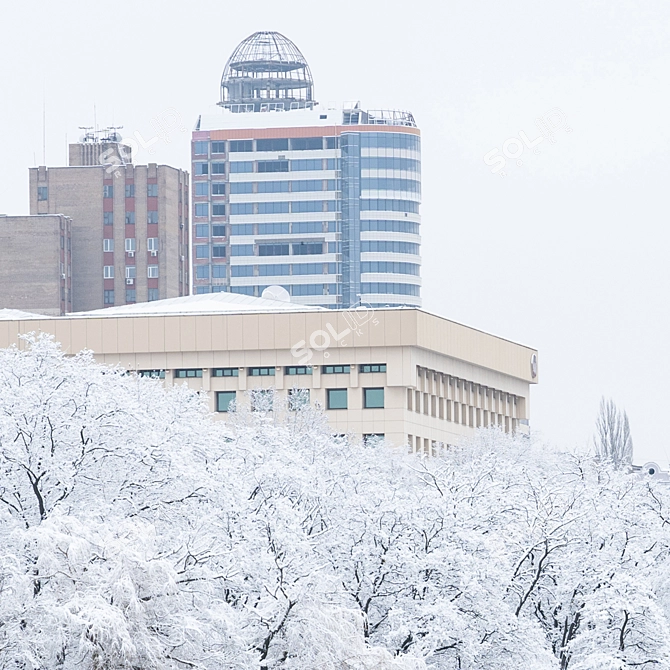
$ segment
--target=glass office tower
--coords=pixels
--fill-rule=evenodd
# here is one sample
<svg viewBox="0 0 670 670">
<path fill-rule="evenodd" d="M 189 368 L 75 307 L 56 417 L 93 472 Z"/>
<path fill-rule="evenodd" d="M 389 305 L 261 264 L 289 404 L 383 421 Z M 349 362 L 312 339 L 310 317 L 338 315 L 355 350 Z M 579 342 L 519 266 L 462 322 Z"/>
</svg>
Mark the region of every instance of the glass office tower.
<svg viewBox="0 0 670 670">
<path fill-rule="evenodd" d="M 222 77 L 220 112 L 199 118 L 192 140 L 193 217 L 192 222 L 193 293 L 224 291 L 259 296 L 268 285 L 281 285 L 290 293 L 292 302 L 344 309 L 363 302 L 375 306 L 420 305 L 420 134 L 410 112 L 360 109 L 356 104 L 338 110 L 321 108 L 314 100 L 312 79 L 307 63 L 295 45 L 279 33 L 255 33 L 240 44 L 227 63 Z"/>
</svg>

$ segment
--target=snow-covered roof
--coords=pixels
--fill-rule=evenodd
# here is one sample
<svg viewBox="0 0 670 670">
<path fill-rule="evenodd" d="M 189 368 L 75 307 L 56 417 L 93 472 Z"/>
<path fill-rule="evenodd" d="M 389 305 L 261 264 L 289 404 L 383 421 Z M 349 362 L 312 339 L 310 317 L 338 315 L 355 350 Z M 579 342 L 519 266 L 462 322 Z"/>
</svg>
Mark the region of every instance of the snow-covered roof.
<svg viewBox="0 0 670 670">
<path fill-rule="evenodd" d="M 32 313 L 14 309 L 2 308 L 4 309 L 0 309 L 0 320 L 7 320 L 12 321 L 17 320 L 40 319 L 53 318 L 48 316 Z"/>
<path fill-rule="evenodd" d="M 319 107 L 315 109 L 300 109 L 287 111 L 262 113 L 258 112 L 236 113 L 219 108 L 210 109 L 200 117 L 196 130 L 204 131 L 234 129 L 243 128 L 249 129 L 266 128 L 288 128 L 309 126 L 310 127 L 341 125 L 343 119 L 342 110 Z"/>
<path fill-rule="evenodd" d="M 67 314 L 69 318 L 78 317 L 102 318 L 107 317 L 182 315 L 263 312 L 301 312 L 324 311 L 326 308 L 296 304 L 279 300 L 274 300 L 224 292 L 187 296 L 106 308 L 92 311 Z"/>
</svg>

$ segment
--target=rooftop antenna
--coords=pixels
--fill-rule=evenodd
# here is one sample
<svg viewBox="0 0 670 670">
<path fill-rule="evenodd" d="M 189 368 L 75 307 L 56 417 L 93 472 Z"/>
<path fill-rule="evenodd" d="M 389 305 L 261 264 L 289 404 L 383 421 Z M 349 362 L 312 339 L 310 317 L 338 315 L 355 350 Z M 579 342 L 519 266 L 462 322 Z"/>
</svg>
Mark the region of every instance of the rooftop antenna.
<svg viewBox="0 0 670 670">
<path fill-rule="evenodd" d="M 45 86 L 43 82 L 43 117 L 42 122 L 43 120 L 43 138 L 42 136 L 43 144 L 43 165 L 47 166 L 46 165 L 46 105 L 45 96 L 46 98 L 45 90 Z"/>
</svg>

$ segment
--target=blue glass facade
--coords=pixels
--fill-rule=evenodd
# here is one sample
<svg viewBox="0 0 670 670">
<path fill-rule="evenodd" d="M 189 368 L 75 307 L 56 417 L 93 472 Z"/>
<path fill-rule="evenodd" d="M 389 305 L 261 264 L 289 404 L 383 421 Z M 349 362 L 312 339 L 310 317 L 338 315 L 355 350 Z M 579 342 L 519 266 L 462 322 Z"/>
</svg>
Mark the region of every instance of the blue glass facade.
<svg viewBox="0 0 670 670">
<path fill-rule="evenodd" d="M 286 137 L 259 137 L 259 130 L 248 130 L 251 139 L 225 139 L 222 132 L 195 130 L 192 146 L 193 180 L 193 270 L 194 293 L 225 291 L 259 296 L 272 283 L 283 285 L 298 302 L 336 308 L 347 308 L 365 302 L 380 305 L 420 305 L 420 139 L 414 127 L 346 125 L 346 121 L 322 136 L 290 137 L 296 129 L 285 128 Z M 238 138 L 247 114 L 236 114 Z M 282 128 L 272 128 L 272 135 L 282 135 Z"/>
</svg>

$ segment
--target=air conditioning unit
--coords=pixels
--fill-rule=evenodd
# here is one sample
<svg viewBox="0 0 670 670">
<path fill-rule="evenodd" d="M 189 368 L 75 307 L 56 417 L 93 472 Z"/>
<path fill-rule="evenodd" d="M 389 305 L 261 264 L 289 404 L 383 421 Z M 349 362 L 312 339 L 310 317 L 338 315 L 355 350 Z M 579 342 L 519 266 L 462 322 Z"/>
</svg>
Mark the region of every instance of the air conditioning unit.
<svg viewBox="0 0 670 670">
<path fill-rule="evenodd" d="M 157 256 L 157 252 L 158 251 L 154 250 L 150 252 L 152 257 L 156 257 Z"/>
<path fill-rule="evenodd" d="M 132 285 L 134 284 L 134 280 L 131 278 L 127 278 L 126 281 L 126 285 Z"/>
<path fill-rule="evenodd" d="M 135 253 L 135 251 L 129 250 L 127 253 L 129 257 L 134 257 Z"/>
</svg>

